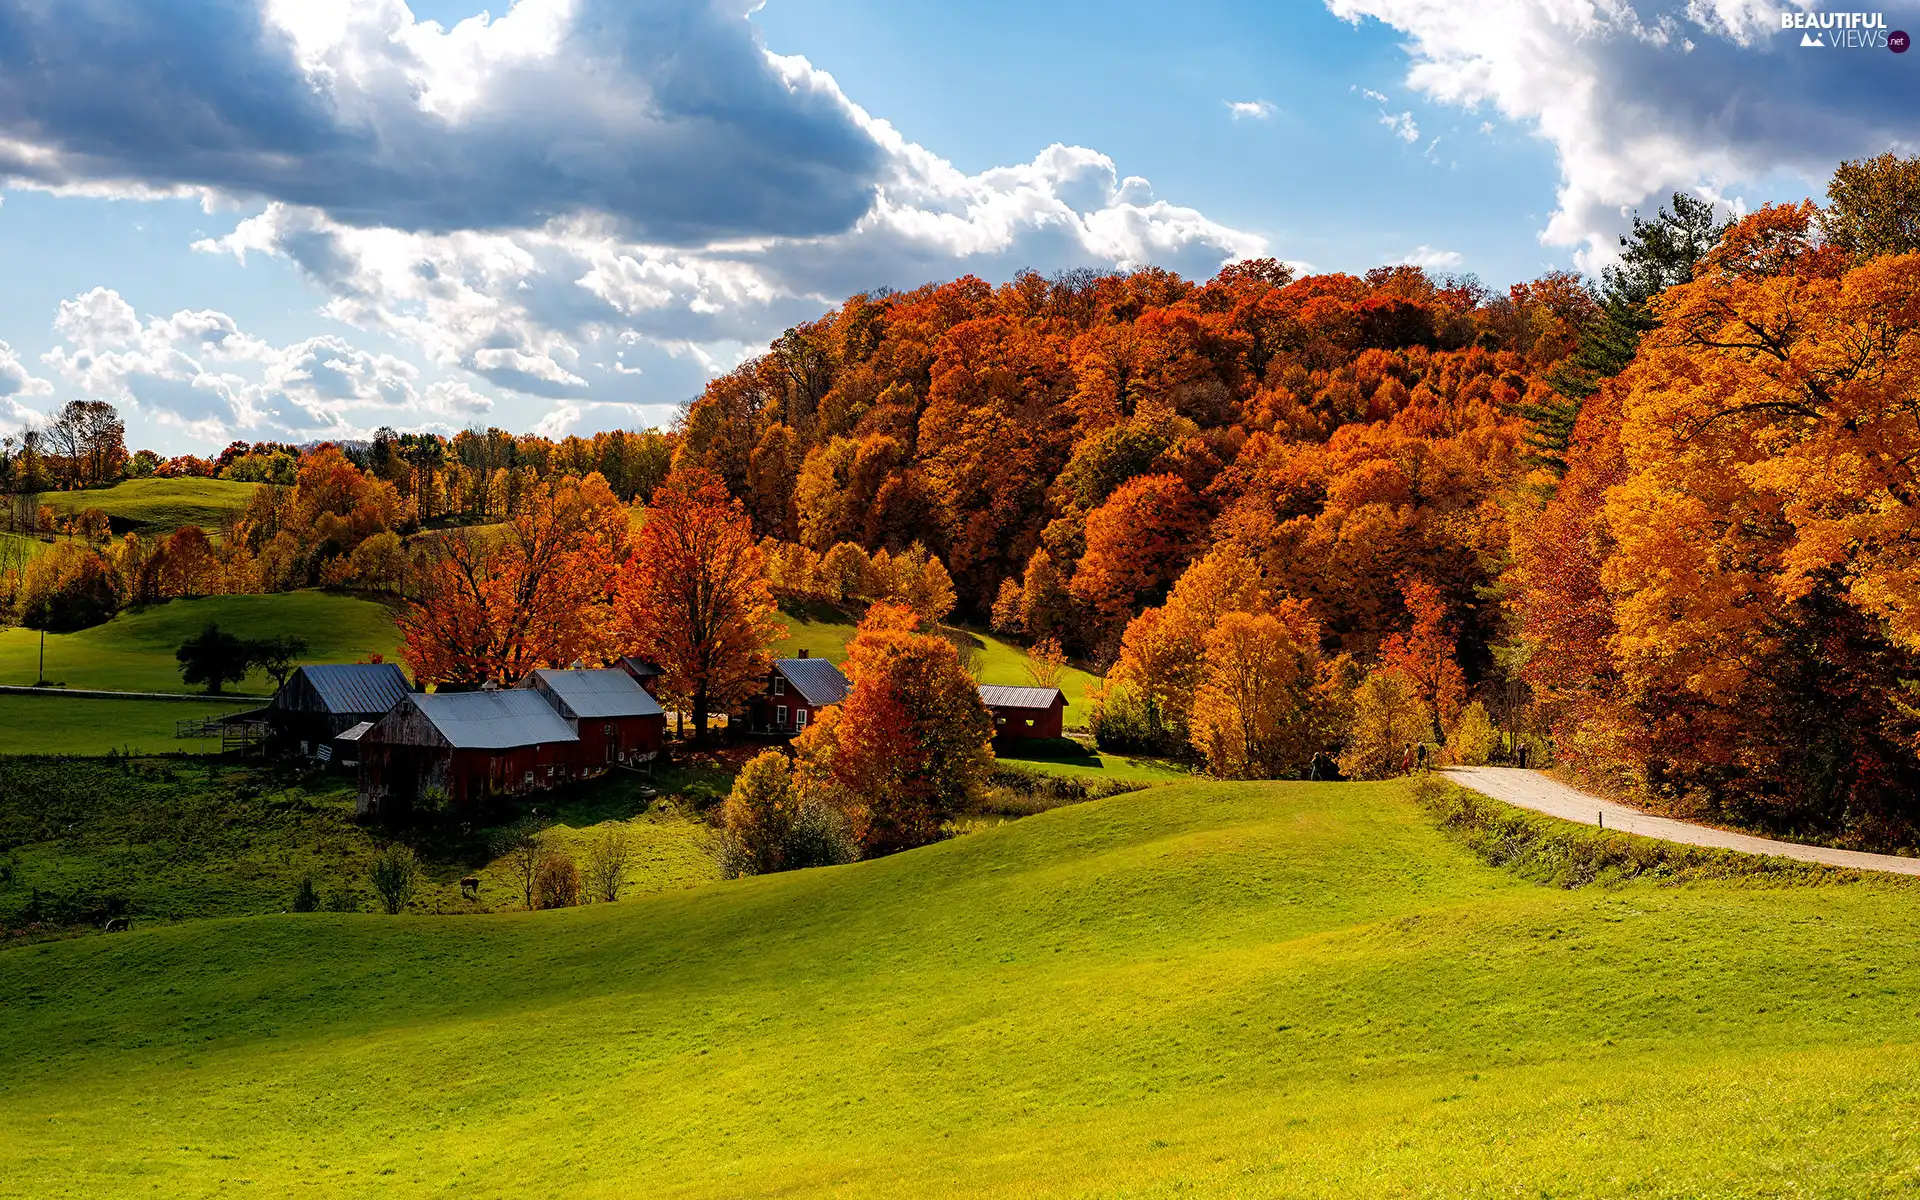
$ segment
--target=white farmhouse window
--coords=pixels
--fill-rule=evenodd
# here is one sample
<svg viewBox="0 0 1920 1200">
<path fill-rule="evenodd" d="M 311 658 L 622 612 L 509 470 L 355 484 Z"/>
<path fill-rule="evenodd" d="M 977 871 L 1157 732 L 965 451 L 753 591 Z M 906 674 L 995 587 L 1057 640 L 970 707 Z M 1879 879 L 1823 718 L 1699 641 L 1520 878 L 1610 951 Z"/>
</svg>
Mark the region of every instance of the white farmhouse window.
<svg viewBox="0 0 1920 1200">
<path fill-rule="evenodd" d="M 776 706 L 776 724 L 781 727 L 785 727 L 788 723 L 789 719 L 789 707 L 785 705 Z"/>
<path fill-rule="evenodd" d="M 804 730 L 807 726 L 809 714 L 807 710 L 803 708 L 797 708 L 794 717 L 794 722 L 796 729 Z"/>
<path fill-rule="evenodd" d="M 784 677 L 775 674 L 772 683 L 772 694 L 776 696 L 781 696 L 786 694 L 786 681 Z"/>
</svg>

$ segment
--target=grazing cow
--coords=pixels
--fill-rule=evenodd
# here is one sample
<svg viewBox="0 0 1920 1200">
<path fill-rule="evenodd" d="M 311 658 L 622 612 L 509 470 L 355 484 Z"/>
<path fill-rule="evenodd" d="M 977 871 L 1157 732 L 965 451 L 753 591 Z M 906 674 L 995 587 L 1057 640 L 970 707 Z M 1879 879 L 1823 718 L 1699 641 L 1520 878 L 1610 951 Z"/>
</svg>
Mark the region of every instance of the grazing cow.
<svg viewBox="0 0 1920 1200">
<path fill-rule="evenodd" d="M 470 900 L 476 900 L 481 880 L 477 877 L 470 876 L 461 879 L 460 886 L 463 899 Z"/>
<path fill-rule="evenodd" d="M 109 933 L 130 931 L 130 919 L 123 917 L 109 919 L 105 924 L 103 931 Z"/>
</svg>

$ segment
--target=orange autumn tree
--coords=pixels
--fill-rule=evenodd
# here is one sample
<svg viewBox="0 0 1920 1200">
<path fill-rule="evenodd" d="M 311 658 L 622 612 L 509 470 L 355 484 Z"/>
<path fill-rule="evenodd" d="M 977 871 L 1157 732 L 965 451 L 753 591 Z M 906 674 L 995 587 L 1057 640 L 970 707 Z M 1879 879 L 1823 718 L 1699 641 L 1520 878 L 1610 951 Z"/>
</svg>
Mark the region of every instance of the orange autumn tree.
<svg viewBox="0 0 1920 1200">
<path fill-rule="evenodd" d="M 1073 598 L 1107 621 L 1122 620 L 1143 602 L 1156 599 L 1177 578 L 1200 546 L 1205 527 L 1205 511 L 1184 481 L 1175 475 L 1156 475 L 1128 480 L 1086 518 L 1086 551 L 1070 586 Z"/>
<path fill-rule="evenodd" d="M 503 526 L 452 531 L 433 542 L 418 590 L 397 622 L 404 638 L 402 653 L 418 682 L 459 690 L 516 683 L 530 671 L 582 659 L 600 661 L 606 653 L 614 563 L 624 550 L 626 510 L 596 474 L 585 480 L 533 485 L 523 510 Z"/>
<path fill-rule="evenodd" d="M 1459 715 L 1465 700 L 1465 676 L 1457 660 L 1457 640 L 1451 631 L 1447 606 L 1438 588 L 1427 581 L 1415 578 L 1402 582 L 1402 598 L 1412 622 L 1410 631 L 1393 633 L 1382 643 L 1380 657 L 1382 668 L 1399 672 L 1414 684 L 1432 719 L 1431 740 L 1440 743 Z"/>
<path fill-rule="evenodd" d="M 731 709 L 761 687 L 770 664 L 769 646 L 785 633 L 773 601 L 766 566 L 743 505 L 729 496 L 721 477 L 703 467 L 676 469 L 655 491 L 618 584 L 618 640 L 624 651 L 653 661 L 663 669 L 662 689 L 669 702 L 693 715 L 696 739 L 704 740 L 711 712 Z"/>
<path fill-rule="evenodd" d="M 1126 626 L 1119 657 L 1095 699 L 1094 726 L 1103 743 L 1117 749 L 1150 749 L 1173 753 L 1189 741 L 1188 729 L 1195 692 L 1204 677 L 1208 635 L 1227 613 L 1261 613 L 1273 607 L 1273 597 L 1258 566 L 1236 543 L 1223 543 L 1187 569 L 1176 582 L 1163 606 L 1146 609 Z"/>
<path fill-rule="evenodd" d="M 1220 618 L 1206 638 L 1204 675 L 1193 700 L 1190 725 L 1192 745 L 1205 757 L 1211 774 L 1226 779 L 1263 779 L 1298 773 L 1318 749 L 1320 726 L 1316 709 L 1316 681 L 1319 671 L 1319 628 L 1299 601 L 1287 601 L 1264 613 L 1228 612 Z"/>
<path fill-rule="evenodd" d="M 843 702 L 822 712 L 795 743 L 803 790 L 840 808 L 851 820 L 854 834 L 867 854 L 884 853 L 936 841 L 945 823 L 979 792 L 992 765 L 992 720 L 950 641 L 927 631 L 917 616 L 903 605 L 874 604 L 849 647 L 845 668 L 853 685 Z"/>
<path fill-rule="evenodd" d="M 1607 494 L 1596 524 L 1611 544 L 1600 574 L 1616 629 L 1610 641 L 1619 699 L 1642 728 L 1636 764 L 1641 781 L 1658 797 L 1768 825 L 1827 836 L 1910 840 L 1920 819 L 1920 718 L 1908 682 L 1920 676 L 1920 401 L 1920 254 L 1886 255 L 1861 262 L 1818 239 L 1811 204 L 1765 208 L 1732 227 L 1695 276 L 1655 302 L 1661 321 L 1627 375 L 1620 434 L 1624 478 Z"/>
</svg>

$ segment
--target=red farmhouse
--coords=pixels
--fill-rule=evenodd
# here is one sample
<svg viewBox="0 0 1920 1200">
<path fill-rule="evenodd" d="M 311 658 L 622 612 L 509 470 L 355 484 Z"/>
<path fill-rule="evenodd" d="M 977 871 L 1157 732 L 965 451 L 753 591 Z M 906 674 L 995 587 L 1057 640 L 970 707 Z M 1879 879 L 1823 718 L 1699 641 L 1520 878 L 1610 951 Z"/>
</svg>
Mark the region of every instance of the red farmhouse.
<svg viewBox="0 0 1920 1200">
<path fill-rule="evenodd" d="M 627 670 L 616 668 L 603 669 L 535 670 L 518 687 L 535 691 L 569 724 L 578 738 L 577 765 L 585 772 L 617 765 L 635 765 L 655 761 L 665 741 L 665 713 L 658 703 Z"/>
<path fill-rule="evenodd" d="M 1069 704 L 1058 688 L 1047 688 L 982 685 L 979 690 L 982 701 L 992 713 L 996 738 L 1019 739 L 1060 738 L 1063 734 L 1064 708 Z"/>
<path fill-rule="evenodd" d="M 360 737 L 361 788 L 358 807 L 361 813 L 414 806 L 431 790 L 439 790 L 454 807 L 470 807 L 495 794 L 513 795 L 554 786 L 575 776 L 580 737 L 538 691 L 518 690 L 408 695 Z"/>
<path fill-rule="evenodd" d="M 748 702 L 748 727 L 751 732 L 790 736 L 802 732 L 819 711 L 843 700 L 849 689 L 848 680 L 834 664 L 823 659 L 812 659 L 804 649 L 797 658 L 774 660 L 768 675 L 765 691 Z"/>
</svg>

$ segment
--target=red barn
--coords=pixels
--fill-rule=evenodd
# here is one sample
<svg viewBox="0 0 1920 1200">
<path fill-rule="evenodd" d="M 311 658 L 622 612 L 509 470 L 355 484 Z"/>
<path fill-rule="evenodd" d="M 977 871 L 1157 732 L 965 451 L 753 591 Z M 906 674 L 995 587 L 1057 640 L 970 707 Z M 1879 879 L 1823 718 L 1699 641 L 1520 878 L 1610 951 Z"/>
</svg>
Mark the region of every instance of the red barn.
<svg viewBox="0 0 1920 1200">
<path fill-rule="evenodd" d="M 533 671 L 518 687 L 538 692 L 573 730 L 579 741 L 577 762 L 582 770 L 591 771 L 617 765 L 635 765 L 655 761 L 665 741 L 665 713 L 658 703 L 626 669 L 545 669 Z"/>
<path fill-rule="evenodd" d="M 360 737 L 360 783 L 359 812 L 413 807 L 431 791 L 439 791 L 454 808 L 472 808 L 491 795 L 515 795 L 553 787 L 574 777 L 579 757 L 579 736 L 538 691 L 514 689 L 461 693 L 410 694 Z"/>
<path fill-rule="evenodd" d="M 794 736 L 803 731 L 819 711 L 843 700 L 850 688 L 847 679 L 834 664 L 826 660 L 811 658 L 804 649 L 797 658 L 773 660 L 764 692 L 748 701 L 748 728 L 750 732 Z"/>
<path fill-rule="evenodd" d="M 660 681 L 663 674 L 662 668 L 656 664 L 644 659 L 632 656 L 624 656 L 618 660 L 617 667 L 629 675 L 650 695 L 658 699 Z"/>
<path fill-rule="evenodd" d="M 982 701 L 993 715 L 995 738 L 1022 739 L 1059 738 L 1063 736 L 1064 707 L 1069 703 L 1058 688 L 982 685 L 978 688 Z"/>
</svg>

